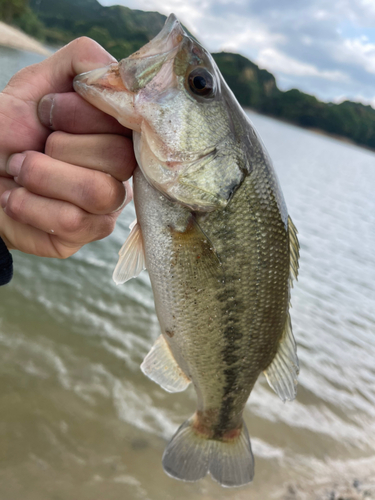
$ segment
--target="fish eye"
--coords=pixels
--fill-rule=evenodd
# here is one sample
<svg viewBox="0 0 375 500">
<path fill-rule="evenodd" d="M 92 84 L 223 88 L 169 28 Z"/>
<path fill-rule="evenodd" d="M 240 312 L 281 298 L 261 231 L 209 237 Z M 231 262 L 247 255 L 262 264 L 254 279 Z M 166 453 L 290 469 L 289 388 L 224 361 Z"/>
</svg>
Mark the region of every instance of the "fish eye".
<svg viewBox="0 0 375 500">
<path fill-rule="evenodd" d="M 188 79 L 188 84 L 190 89 L 194 94 L 205 97 L 211 97 L 214 93 L 214 80 L 212 75 L 204 68 L 196 68 L 189 74 Z"/>
</svg>

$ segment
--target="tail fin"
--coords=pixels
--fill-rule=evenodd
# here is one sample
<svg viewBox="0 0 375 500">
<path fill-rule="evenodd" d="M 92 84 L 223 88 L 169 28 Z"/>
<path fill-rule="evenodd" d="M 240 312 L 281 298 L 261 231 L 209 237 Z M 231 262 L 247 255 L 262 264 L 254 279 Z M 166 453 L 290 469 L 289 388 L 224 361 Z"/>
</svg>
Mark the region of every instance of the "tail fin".
<svg viewBox="0 0 375 500">
<path fill-rule="evenodd" d="M 254 460 L 247 428 L 244 422 L 239 436 L 231 441 L 221 441 L 208 438 L 195 432 L 193 428 L 193 417 L 184 423 L 177 431 L 166 448 L 163 457 L 163 466 L 166 473 L 175 478 L 187 481 L 196 481 L 204 477 L 209 472 L 213 478 L 224 487 L 231 487 L 240 486 L 251 482 L 254 475 Z"/>
</svg>

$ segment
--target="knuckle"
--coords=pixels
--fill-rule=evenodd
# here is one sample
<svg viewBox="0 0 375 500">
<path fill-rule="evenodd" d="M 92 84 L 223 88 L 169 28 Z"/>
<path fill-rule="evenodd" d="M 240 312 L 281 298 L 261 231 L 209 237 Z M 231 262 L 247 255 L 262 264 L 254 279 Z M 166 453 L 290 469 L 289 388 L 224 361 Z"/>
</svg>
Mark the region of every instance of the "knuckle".
<svg viewBox="0 0 375 500">
<path fill-rule="evenodd" d="M 98 224 L 98 231 L 96 236 L 95 239 L 98 240 L 102 239 L 110 235 L 113 231 L 115 227 L 116 217 L 115 217 L 111 215 L 105 215 L 107 216 L 102 216 L 102 219 L 100 224 Z"/>
<path fill-rule="evenodd" d="M 8 199 L 6 210 L 8 214 L 13 216 L 20 220 L 24 214 L 25 210 L 25 205 L 27 196 L 27 192 L 25 188 L 18 188 L 13 190 L 12 190 Z"/>
<path fill-rule="evenodd" d="M 56 238 L 52 240 L 56 251 L 56 257 L 60 259 L 66 259 L 73 255 L 74 254 L 80 249 L 82 245 L 81 244 L 73 246 L 66 243 Z"/>
<path fill-rule="evenodd" d="M 93 171 L 93 182 L 86 186 L 84 194 L 85 198 L 93 213 L 108 213 L 113 211 L 121 204 L 125 194 L 121 183 L 118 182 L 110 176 L 97 171 Z"/>
<path fill-rule="evenodd" d="M 33 185 L 38 185 L 40 180 L 40 174 L 38 166 L 38 154 L 33 152 L 27 152 L 19 175 L 19 179 L 22 183 L 24 185 L 29 187 Z"/>
<path fill-rule="evenodd" d="M 92 39 L 86 36 L 82 36 L 78 38 L 71 42 L 72 48 L 77 50 L 79 51 L 83 51 L 90 50 L 93 46 L 97 46 L 99 44 Z"/>
<path fill-rule="evenodd" d="M 90 38 L 86 36 L 80 36 L 82 37 L 78 37 L 75 41 L 77 45 L 82 46 L 86 46 L 88 44 L 92 44 L 93 42 L 94 41 Z"/>
<path fill-rule="evenodd" d="M 88 219 L 84 212 L 79 208 L 75 206 L 70 206 L 62 209 L 59 215 L 59 226 L 63 232 L 74 235 L 78 233 L 84 233 L 87 229 L 89 225 Z"/>
<path fill-rule="evenodd" d="M 63 137 L 65 134 L 62 132 L 57 131 L 50 134 L 47 139 L 45 146 L 45 154 L 51 157 L 51 158 L 58 159 L 60 150 L 61 150 L 61 145 Z"/>
<path fill-rule="evenodd" d="M 16 73 L 15 73 L 9 81 L 7 85 L 5 90 L 15 87 L 17 87 L 24 82 L 29 80 L 30 76 L 34 75 L 39 69 L 39 63 L 25 67 Z"/>
</svg>

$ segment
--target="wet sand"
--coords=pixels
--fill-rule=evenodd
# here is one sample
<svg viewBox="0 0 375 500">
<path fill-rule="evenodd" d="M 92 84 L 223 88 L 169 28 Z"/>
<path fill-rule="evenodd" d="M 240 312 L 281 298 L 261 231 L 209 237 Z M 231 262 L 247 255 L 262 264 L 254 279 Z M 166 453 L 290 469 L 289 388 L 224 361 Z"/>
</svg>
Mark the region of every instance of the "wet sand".
<svg viewBox="0 0 375 500">
<path fill-rule="evenodd" d="M 8 25 L 0 21 L 0 45 L 25 51 L 32 52 L 47 56 L 51 55 L 51 52 L 47 49 L 38 41 L 27 35 L 20 30 L 14 27 Z"/>
<path fill-rule="evenodd" d="M 287 486 L 286 492 L 282 498 L 282 500 L 375 500 L 375 480 L 369 478 L 364 480 L 354 479 L 350 481 L 343 479 L 331 484 L 327 484 L 326 486 L 317 488 L 310 488 L 303 485 L 296 484 Z"/>
</svg>

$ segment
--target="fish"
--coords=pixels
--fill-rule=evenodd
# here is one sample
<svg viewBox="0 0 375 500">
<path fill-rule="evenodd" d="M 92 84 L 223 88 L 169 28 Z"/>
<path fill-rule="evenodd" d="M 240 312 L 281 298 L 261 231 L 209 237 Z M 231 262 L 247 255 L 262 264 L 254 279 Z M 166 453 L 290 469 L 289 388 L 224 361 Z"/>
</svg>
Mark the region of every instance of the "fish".
<svg viewBox="0 0 375 500">
<path fill-rule="evenodd" d="M 167 445 L 162 460 L 165 472 L 176 479 L 195 482 L 208 474 L 223 487 L 241 486 L 252 482 L 254 474 L 254 460 L 248 431 L 243 418 L 244 407 L 259 376 L 263 371 L 269 384 L 283 401 L 295 399 L 299 367 L 289 310 L 292 284 L 298 273 L 299 246 L 296 229 L 289 215 L 272 162 L 257 132 L 224 80 L 213 58 L 194 37 L 187 33 L 172 13 L 160 33 L 138 51 L 117 63 L 76 76 L 73 88 L 88 102 L 114 117 L 124 126 L 133 130 L 134 149 L 138 165 L 133 176 L 134 200 L 137 217 L 121 250 L 113 277 L 116 283 L 124 283 L 147 268 L 150 277 L 161 334 L 142 363 L 141 370 L 168 392 L 182 392 L 192 383 L 196 392 L 197 406 L 195 414 L 183 423 Z"/>
</svg>

